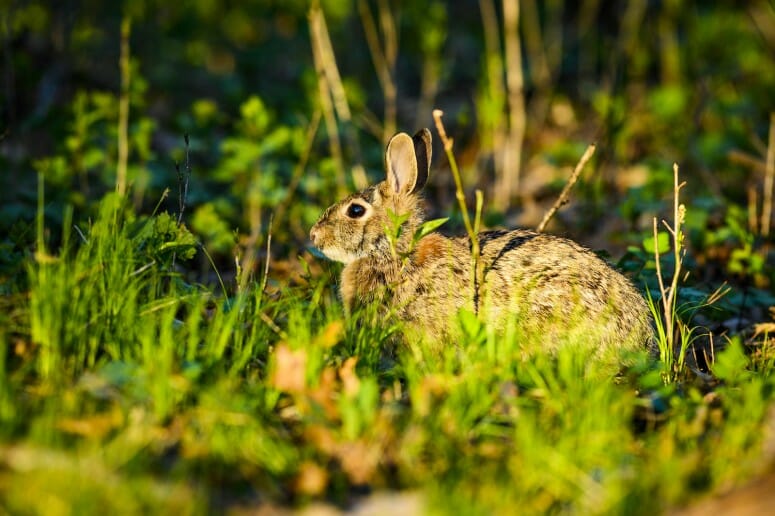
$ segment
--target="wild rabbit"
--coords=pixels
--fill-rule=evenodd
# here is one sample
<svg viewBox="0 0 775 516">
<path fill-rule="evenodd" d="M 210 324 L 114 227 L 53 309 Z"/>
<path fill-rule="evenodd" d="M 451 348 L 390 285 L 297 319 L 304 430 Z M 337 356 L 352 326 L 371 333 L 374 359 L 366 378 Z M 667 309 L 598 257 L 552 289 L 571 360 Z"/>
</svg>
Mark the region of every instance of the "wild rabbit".
<svg viewBox="0 0 775 516">
<path fill-rule="evenodd" d="M 329 207 L 309 231 L 312 242 L 327 258 L 346 264 L 341 274 L 340 293 L 347 308 L 377 302 L 431 342 L 440 342 L 455 335 L 455 315 L 464 308 L 477 313 L 501 332 L 510 324 L 519 326 L 523 334 L 540 338 L 542 348 L 555 349 L 569 335 L 591 342 L 599 351 L 627 349 L 650 345 L 653 336 L 649 308 L 630 281 L 589 250 L 567 239 L 525 230 L 483 232 L 478 235 L 481 251 L 479 275 L 472 275 L 471 243 L 468 237 L 448 238 L 434 231 L 416 241 L 424 219 L 420 192 L 428 178 L 431 159 L 431 132 L 424 128 L 413 137 L 405 133 L 396 134 L 388 144 L 385 157 L 386 179 Z M 400 215 L 406 216 L 397 232 L 391 228 Z"/>
</svg>

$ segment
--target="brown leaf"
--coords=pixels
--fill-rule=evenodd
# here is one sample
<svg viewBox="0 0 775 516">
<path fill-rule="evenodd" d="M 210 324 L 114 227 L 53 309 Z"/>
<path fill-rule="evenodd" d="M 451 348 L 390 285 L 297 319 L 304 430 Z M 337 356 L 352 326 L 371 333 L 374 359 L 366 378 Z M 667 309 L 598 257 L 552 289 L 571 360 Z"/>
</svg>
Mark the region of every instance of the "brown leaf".
<svg viewBox="0 0 775 516">
<path fill-rule="evenodd" d="M 317 387 L 309 392 L 309 397 L 324 409 L 326 416 L 330 419 L 336 419 L 339 415 L 339 409 L 335 402 L 336 396 L 336 371 L 330 367 L 326 367 L 321 374 L 319 383 Z"/>
<path fill-rule="evenodd" d="M 305 461 L 300 466 L 299 471 L 295 480 L 295 487 L 298 492 L 309 495 L 314 496 L 322 494 L 326 489 L 328 482 L 328 475 L 325 469 L 310 461 Z"/>
<path fill-rule="evenodd" d="M 330 429 L 322 425 L 316 424 L 310 424 L 304 430 L 304 438 L 318 450 L 323 453 L 328 455 L 332 455 L 335 453 L 337 446 L 337 442 L 335 437 Z"/>
<path fill-rule="evenodd" d="M 306 371 L 307 357 L 306 352 L 302 349 L 293 351 L 285 344 L 279 344 L 274 352 L 275 366 L 271 380 L 271 384 L 279 390 L 290 392 L 304 392 L 306 383 Z"/>
<path fill-rule="evenodd" d="M 371 482 L 377 469 L 382 454 L 379 447 L 374 445 L 370 446 L 366 443 L 362 441 L 354 441 L 356 442 L 341 443 L 338 448 L 337 452 L 342 468 L 345 472 L 350 480 L 355 484 L 367 484 Z"/>
<path fill-rule="evenodd" d="M 355 367 L 357 363 L 357 357 L 350 357 L 343 364 L 339 371 L 339 376 L 342 381 L 344 390 L 347 396 L 354 397 L 359 392 L 360 386 L 360 381 L 355 372 Z"/>
</svg>

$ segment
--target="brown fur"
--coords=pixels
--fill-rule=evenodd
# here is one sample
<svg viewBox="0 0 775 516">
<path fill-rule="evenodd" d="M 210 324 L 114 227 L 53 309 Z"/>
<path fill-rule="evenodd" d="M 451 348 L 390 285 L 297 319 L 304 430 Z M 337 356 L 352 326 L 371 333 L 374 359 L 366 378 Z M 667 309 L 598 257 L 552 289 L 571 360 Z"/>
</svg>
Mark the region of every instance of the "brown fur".
<svg viewBox="0 0 775 516">
<path fill-rule="evenodd" d="M 501 331 L 515 321 L 530 334 L 540 336 L 544 347 L 554 348 L 564 334 L 584 324 L 581 333 L 597 342 L 600 350 L 633 348 L 653 343 L 649 309 L 644 300 L 628 280 L 593 253 L 572 241 L 559 237 L 522 230 L 484 232 L 479 235 L 481 253 L 480 286 L 472 287 L 471 243 L 467 237 L 447 238 L 438 233 L 429 234 L 412 247 L 412 237 L 424 221 L 419 192 L 426 182 L 430 159 L 430 133 L 424 129 L 413 138 L 401 132 L 390 141 L 386 154 L 387 179 L 381 183 L 349 197 L 327 209 L 312 229 L 310 235 L 314 245 L 330 258 L 344 262 L 340 288 L 345 306 L 350 309 L 365 303 L 378 302 L 421 334 L 437 341 L 455 336 L 453 316 L 462 308 L 478 313 Z M 392 251 L 385 231 L 391 226 L 388 209 L 398 214 L 410 214 Z M 353 203 L 361 205 L 366 213 L 355 217 L 348 211 Z"/>
</svg>

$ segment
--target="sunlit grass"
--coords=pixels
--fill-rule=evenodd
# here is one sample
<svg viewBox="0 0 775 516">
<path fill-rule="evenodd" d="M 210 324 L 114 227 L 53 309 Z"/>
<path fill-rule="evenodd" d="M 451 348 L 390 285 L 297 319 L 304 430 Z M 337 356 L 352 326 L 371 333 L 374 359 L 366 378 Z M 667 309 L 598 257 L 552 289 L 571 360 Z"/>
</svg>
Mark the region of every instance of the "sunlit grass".
<svg viewBox="0 0 775 516">
<path fill-rule="evenodd" d="M 29 265 L 30 295 L 26 310 L 29 327 L 15 332 L 15 346 L 6 332 L 0 360 L 0 415 L 3 425 L 0 494 L 11 511 L 76 513 L 171 511 L 195 513 L 260 503 L 299 504 L 317 497 L 344 503 L 356 489 L 418 489 L 429 510 L 488 514 L 520 508 L 523 512 L 651 513 L 752 476 L 761 468 L 762 430 L 772 398 L 771 362 L 753 363 L 736 341 L 717 356 L 713 371 L 722 383 L 711 395 L 687 379 L 665 384 L 658 365 L 644 352 L 617 369 L 591 357 L 582 332 L 572 337 L 578 342 L 552 354 L 530 350 L 530 334 L 515 328 L 503 335 L 462 314 L 460 339 L 445 346 L 402 341 L 401 328 L 368 308 L 346 316 L 331 287 L 329 273 L 310 278 L 306 286 L 286 287 L 268 296 L 258 285 L 226 299 L 216 290 L 183 284 L 160 253 L 149 253 L 147 246 L 182 249 L 180 242 L 157 241 L 137 229 L 154 218 L 139 221 L 112 196 L 102 201 L 100 216 L 77 240 L 65 238 L 60 251 L 43 248 Z"/>
</svg>

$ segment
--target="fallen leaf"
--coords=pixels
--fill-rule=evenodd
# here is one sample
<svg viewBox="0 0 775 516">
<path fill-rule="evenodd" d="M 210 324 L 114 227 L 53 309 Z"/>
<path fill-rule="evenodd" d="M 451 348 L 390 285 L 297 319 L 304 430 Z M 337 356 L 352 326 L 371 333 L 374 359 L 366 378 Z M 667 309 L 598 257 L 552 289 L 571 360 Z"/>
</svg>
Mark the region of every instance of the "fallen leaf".
<svg viewBox="0 0 775 516">
<path fill-rule="evenodd" d="M 307 357 L 306 353 L 303 349 L 292 351 L 286 344 L 280 344 L 276 349 L 273 355 L 275 362 L 274 371 L 271 380 L 271 384 L 279 390 L 290 392 L 304 392 L 306 383 L 306 371 Z"/>
<path fill-rule="evenodd" d="M 301 464 L 295 480 L 295 484 L 296 490 L 302 493 L 313 496 L 322 494 L 326 489 L 328 482 L 328 475 L 325 469 L 310 461 L 306 461 Z"/>
<path fill-rule="evenodd" d="M 353 397 L 358 394 L 360 387 L 360 381 L 355 372 L 355 367 L 357 363 L 357 357 L 350 357 L 343 364 L 339 371 L 339 376 L 342 381 L 344 390 L 347 396 Z"/>
</svg>

